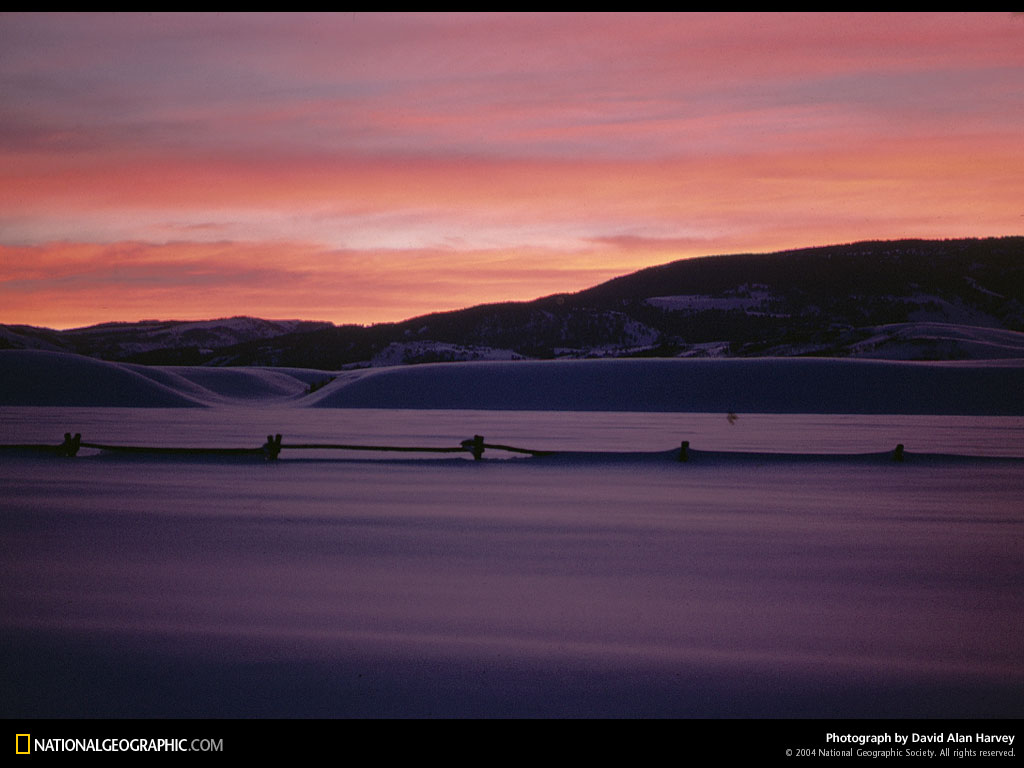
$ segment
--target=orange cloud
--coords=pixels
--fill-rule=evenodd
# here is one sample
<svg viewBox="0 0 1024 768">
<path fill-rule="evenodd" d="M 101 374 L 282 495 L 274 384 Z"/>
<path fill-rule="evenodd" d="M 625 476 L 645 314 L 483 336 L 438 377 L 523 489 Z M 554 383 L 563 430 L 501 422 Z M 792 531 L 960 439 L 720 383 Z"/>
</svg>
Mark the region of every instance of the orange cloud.
<svg viewBox="0 0 1024 768">
<path fill-rule="evenodd" d="M 946 137 L 870 139 L 838 133 L 804 148 L 764 148 L 738 153 L 639 159 L 570 159 L 463 157 L 230 156 L 104 158 L 95 164 L 56 169 L 14 157 L 0 166 L 0 205 L 13 214 L 45 216 L 56 205 L 69 212 L 132 212 L 142 210 L 173 212 L 209 212 L 253 211 L 275 219 L 295 215 L 371 215 L 405 211 L 457 211 L 471 217 L 485 215 L 503 216 L 513 221 L 575 219 L 588 228 L 600 217 L 624 215 L 656 216 L 715 207 L 715 201 L 747 207 L 756 196 L 743 194 L 775 180 L 791 184 L 794 197 L 812 186 L 834 184 L 836 189 L 856 181 L 878 184 L 880 194 L 888 184 L 949 193 L 977 180 L 1003 192 L 992 197 L 993 208 L 1011 210 L 1019 199 L 1010 195 L 1024 187 L 1017 172 L 1024 167 L 1024 147 L 1017 136 Z"/>
<path fill-rule="evenodd" d="M 1024 193 L 1023 107 L 1018 97 L 1024 23 L 1006 14 L 570 14 L 82 15 L 17 14 L 0 17 L 5 43 L 4 119 L 0 128 L 0 308 L 4 321 L 67 324 L 157 315 L 194 317 L 243 313 L 371 323 L 484 301 L 519 299 L 582 288 L 607 277 L 673 258 L 738 251 L 764 251 L 862 239 L 1020 234 Z"/>
<path fill-rule="evenodd" d="M 104 245 L 57 243 L 34 246 L 0 246 L 0 263 L 11 266 L 0 277 L 0 322 L 60 328 L 81 326 L 111 319 L 197 319 L 243 314 L 279 319 L 292 318 L 360 323 L 393 321 L 425 313 L 508 299 L 509 293 L 528 298 L 587 286 L 618 274 L 616 266 L 595 267 L 593 250 L 570 254 L 535 249 L 458 252 L 442 249 L 357 251 L 331 250 L 303 243 L 176 243 L 156 244 L 125 242 Z"/>
</svg>

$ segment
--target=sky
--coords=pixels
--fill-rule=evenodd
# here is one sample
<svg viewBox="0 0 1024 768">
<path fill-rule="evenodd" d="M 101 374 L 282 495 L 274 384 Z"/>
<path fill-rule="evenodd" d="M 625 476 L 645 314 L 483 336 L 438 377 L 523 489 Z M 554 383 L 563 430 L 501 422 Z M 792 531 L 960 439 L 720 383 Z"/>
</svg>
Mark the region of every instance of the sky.
<svg viewBox="0 0 1024 768">
<path fill-rule="evenodd" d="M 523 300 L 585 288 L 624 273 L 682 258 L 736 252 L 765 252 L 870 239 L 980 237 L 1024 234 L 1024 15 L 1011 13 L 403 14 L 60 14 L 0 14 L 0 323 L 66 328 L 110 321 L 219 318 L 236 315 L 368 324 L 489 302 Z"/>
</svg>

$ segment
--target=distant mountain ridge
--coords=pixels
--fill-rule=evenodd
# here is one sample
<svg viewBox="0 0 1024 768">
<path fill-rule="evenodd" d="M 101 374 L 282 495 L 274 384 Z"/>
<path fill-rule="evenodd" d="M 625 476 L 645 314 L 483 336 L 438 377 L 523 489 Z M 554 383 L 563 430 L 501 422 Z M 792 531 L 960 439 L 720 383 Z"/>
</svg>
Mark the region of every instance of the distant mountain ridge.
<svg viewBox="0 0 1024 768">
<path fill-rule="evenodd" d="M 234 317 L 223 319 L 200 321 L 170 321 L 148 320 L 137 322 L 114 322 L 62 331 L 14 325 L 0 326 L 0 348 L 15 348 L 66 351 L 106 360 L 125 362 L 144 362 L 147 357 L 161 358 L 166 355 L 180 354 L 209 358 L 218 350 L 250 342 L 333 327 L 330 323 L 292 320 L 274 321 L 248 317 Z"/>
<path fill-rule="evenodd" d="M 105 360 L 161 365 L 282 366 L 339 370 L 343 368 L 461 360 L 532 359 L 599 357 L 722 357 L 803 356 L 933 360 L 1024 358 L 1024 236 L 980 239 L 871 241 L 760 254 L 737 254 L 686 259 L 637 271 L 576 293 L 559 294 L 525 302 L 490 304 L 427 315 L 400 322 L 361 326 L 295 320 L 273 321 L 244 317 L 204 321 L 146 321 L 138 323 L 108 323 L 64 332 L 17 325 L 0 326 L 0 348 L 62 350 Z"/>
</svg>

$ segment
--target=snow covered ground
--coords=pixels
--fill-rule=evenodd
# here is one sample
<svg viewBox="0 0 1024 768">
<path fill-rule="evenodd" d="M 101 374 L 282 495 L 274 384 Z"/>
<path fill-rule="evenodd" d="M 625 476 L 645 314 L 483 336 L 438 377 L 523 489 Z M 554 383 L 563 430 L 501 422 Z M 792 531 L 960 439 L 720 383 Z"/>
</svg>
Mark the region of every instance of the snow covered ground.
<svg viewBox="0 0 1024 768">
<path fill-rule="evenodd" d="M 659 412 L 831 413 L 1024 415 L 1024 359 L 996 359 L 949 362 L 919 362 L 814 358 L 726 359 L 615 359 L 438 363 L 328 372 L 286 368 L 146 367 L 44 351 L 0 350 L 0 406 L 193 407 L 197 406 L 290 404 L 323 408 L 390 408 Z"/>
<path fill-rule="evenodd" d="M 141 445 L 256 446 L 271 432 L 289 441 L 448 446 L 479 433 L 490 441 L 559 452 L 547 457 L 475 462 L 467 456 L 416 459 L 285 451 L 275 463 L 249 457 L 118 455 L 85 449 L 69 460 L 17 450 L 0 451 L 2 578 L 0 632 L 4 716 L 187 717 L 482 716 L 868 717 L 1022 717 L 1024 654 L 1019 617 L 1024 614 L 1024 416 L 1006 411 L 1018 366 L 825 365 L 811 372 L 870 383 L 850 386 L 847 413 L 799 413 L 771 406 L 793 389 L 820 403 L 801 381 L 809 370 L 768 361 L 747 369 L 700 368 L 690 382 L 758 375 L 766 406 L 725 409 L 708 393 L 697 411 L 617 408 L 602 393 L 613 372 L 640 404 L 673 375 L 658 362 L 579 361 L 539 371 L 520 361 L 348 372 L 309 395 L 324 371 L 153 369 L 0 353 L 0 443 L 58 442 L 69 429 L 92 441 Z M 911 413 L 879 411 L 879 385 L 922 393 Z M 512 372 L 504 410 L 488 409 L 479 398 L 504 369 Z M 403 400 L 416 392 L 447 392 L 448 410 L 423 409 Z M 963 388 L 970 410 L 942 412 L 950 380 Z M 538 380 L 559 409 L 530 408 Z M 681 440 L 691 442 L 690 462 L 676 461 Z M 891 460 L 896 442 L 907 445 L 903 463 Z"/>
</svg>

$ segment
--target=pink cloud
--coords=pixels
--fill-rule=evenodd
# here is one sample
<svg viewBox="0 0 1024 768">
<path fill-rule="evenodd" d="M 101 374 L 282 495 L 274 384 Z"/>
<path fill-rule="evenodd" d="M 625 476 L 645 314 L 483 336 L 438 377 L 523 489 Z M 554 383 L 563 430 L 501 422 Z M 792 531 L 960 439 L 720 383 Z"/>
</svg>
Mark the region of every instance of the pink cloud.
<svg viewBox="0 0 1024 768">
<path fill-rule="evenodd" d="M 735 250 L 766 250 L 881 237 L 1019 234 L 1024 194 L 1024 106 L 1019 98 L 1024 22 L 1007 14 L 336 14 L 5 15 L 0 22 L 5 41 L 3 118 L 0 122 L 0 290 L 9 323 L 56 315 L 77 302 L 76 318 L 119 319 L 137 303 L 168 307 L 186 284 L 192 312 L 297 315 L 315 309 L 318 319 L 377 321 L 484 300 L 516 299 L 582 288 L 606 276 L 674 258 Z"/>
<path fill-rule="evenodd" d="M 108 244 L 57 243 L 29 246 L 0 246 L 0 263 L 8 265 L 0 276 L 0 323 L 71 327 L 98 322 L 117 306 L 119 319 L 167 318 L 190 319 L 238 314 L 362 323 L 392 321 L 430 312 L 507 299 L 509 290 L 526 298 L 587 286 L 616 275 L 616 267 L 595 267 L 593 250 L 570 254 L 533 249 L 457 252 L 445 249 L 385 250 L 325 250 L 314 244 L 289 242 L 265 243 L 120 242 Z"/>
</svg>

